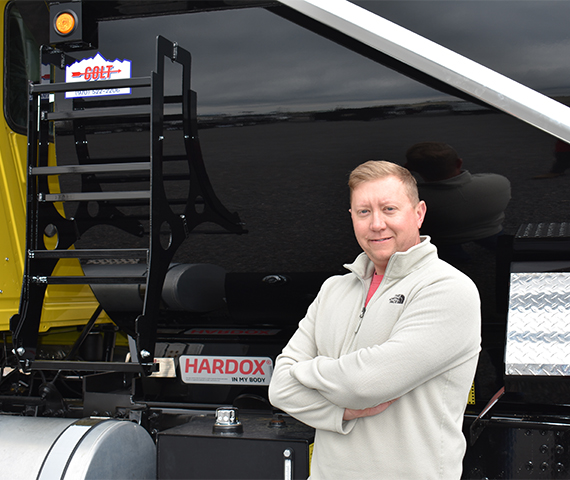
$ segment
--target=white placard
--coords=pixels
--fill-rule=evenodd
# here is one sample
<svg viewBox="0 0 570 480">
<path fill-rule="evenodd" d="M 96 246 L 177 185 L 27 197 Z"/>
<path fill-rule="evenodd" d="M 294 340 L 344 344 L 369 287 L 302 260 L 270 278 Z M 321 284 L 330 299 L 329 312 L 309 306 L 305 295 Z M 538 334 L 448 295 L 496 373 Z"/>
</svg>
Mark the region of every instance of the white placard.
<svg viewBox="0 0 570 480">
<path fill-rule="evenodd" d="M 87 90 L 66 92 L 65 98 L 78 98 L 113 95 L 131 94 L 131 88 L 104 88 L 104 81 L 112 79 L 126 79 L 131 78 L 131 60 L 121 60 L 107 61 L 99 52 L 93 57 L 84 59 L 66 67 L 66 83 L 81 82 L 94 82 L 94 89 Z"/>
</svg>

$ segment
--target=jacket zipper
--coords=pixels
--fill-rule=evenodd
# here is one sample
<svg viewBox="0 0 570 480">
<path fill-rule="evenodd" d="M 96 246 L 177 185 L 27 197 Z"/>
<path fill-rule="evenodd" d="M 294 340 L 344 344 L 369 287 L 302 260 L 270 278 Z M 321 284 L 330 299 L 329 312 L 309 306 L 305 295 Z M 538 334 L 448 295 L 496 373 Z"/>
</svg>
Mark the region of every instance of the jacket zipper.
<svg viewBox="0 0 570 480">
<path fill-rule="evenodd" d="M 359 319 L 356 328 L 354 332 L 355 336 L 357 334 L 361 326 L 363 319 L 364 316 L 366 312 L 367 305 L 365 304 L 362 308 L 362 309 L 359 315 Z M 365 290 L 365 298 L 366 298 L 368 290 Z M 379 290 L 383 282 L 383 279 L 380 286 L 379 286 L 377 291 Z M 361 281 L 364 283 L 363 279 L 361 277 Z M 375 292 L 375 296 L 376 294 L 378 292 Z"/>
<path fill-rule="evenodd" d="M 354 332 L 356 334 L 357 334 L 362 323 L 362 321 L 366 311 L 366 306 L 363 306 L 363 307 L 360 314 L 359 315 L 359 320 L 356 328 Z"/>
</svg>

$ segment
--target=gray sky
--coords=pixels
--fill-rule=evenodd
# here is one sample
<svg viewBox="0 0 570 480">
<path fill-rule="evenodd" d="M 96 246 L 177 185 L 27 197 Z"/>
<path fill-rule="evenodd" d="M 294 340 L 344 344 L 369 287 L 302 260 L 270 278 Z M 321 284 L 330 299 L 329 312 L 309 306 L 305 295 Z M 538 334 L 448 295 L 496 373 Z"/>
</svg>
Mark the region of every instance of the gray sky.
<svg viewBox="0 0 570 480">
<path fill-rule="evenodd" d="M 198 92 L 200 113 L 318 109 L 421 101 L 442 95 L 437 92 L 390 70 L 261 9 L 246 9 L 226 12 L 217 12 L 121 21 L 122 41 L 114 38 L 118 21 L 100 25 L 100 52 L 110 60 L 127 58 L 133 60 L 133 75 L 147 75 L 154 56 L 154 37 L 160 34 L 188 49 L 193 57 L 193 89 Z M 547 94 L 567 94 L 570 83 L 570 1 L 533 0 L 429 0 L 407 1 L 362 0 L 355 3 L 522 83 Z"/>
</svg>

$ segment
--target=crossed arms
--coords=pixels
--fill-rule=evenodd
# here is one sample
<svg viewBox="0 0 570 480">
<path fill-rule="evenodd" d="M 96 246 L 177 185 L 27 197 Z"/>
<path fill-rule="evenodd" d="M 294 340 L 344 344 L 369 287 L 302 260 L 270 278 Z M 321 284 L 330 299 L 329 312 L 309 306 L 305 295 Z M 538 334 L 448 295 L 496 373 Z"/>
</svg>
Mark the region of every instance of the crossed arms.
<svg viewBox="0 0 570 480">
<path fill-rule="evenodd" d="M 319 354 L 316 337 L 316 324 L 319 312 L 319 299 L 312 304 L 294 336 L 278 358 L 269 391 L 272 404 L 315 428 L 346 434 L 352 429 L 357 419 L 382 413 L 398 398 L 430 379 L 458 365 L 478 352 L 479 326 L 479 307 L 477 295 L 454 295 L 455 288 L 446 281 L 419 291 L 399 318 L 388 340 L 382 343 L 359 349 L 335 358 Z M 381 321 L 377 318 L 367 317 L 364 321 Z M 450 309 L 449 298 L 457 299 Z M 349 322 L 345 320 L 345 330 Z"/>
</svg>

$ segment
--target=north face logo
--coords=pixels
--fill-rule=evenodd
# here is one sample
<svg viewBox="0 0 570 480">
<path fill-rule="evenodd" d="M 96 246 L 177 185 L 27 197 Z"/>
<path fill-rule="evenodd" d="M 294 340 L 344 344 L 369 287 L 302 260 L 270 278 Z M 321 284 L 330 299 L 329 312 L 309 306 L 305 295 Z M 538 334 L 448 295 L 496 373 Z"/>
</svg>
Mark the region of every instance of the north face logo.
<svg viewBox="0 0 570 480">
<path fill-rule="evenodd" d="M 389 299 L 389 303 L 402 304 L 404 303 L 405 297 L 403 294 L 398 294 L 393 297 Z"/>
</svg>

